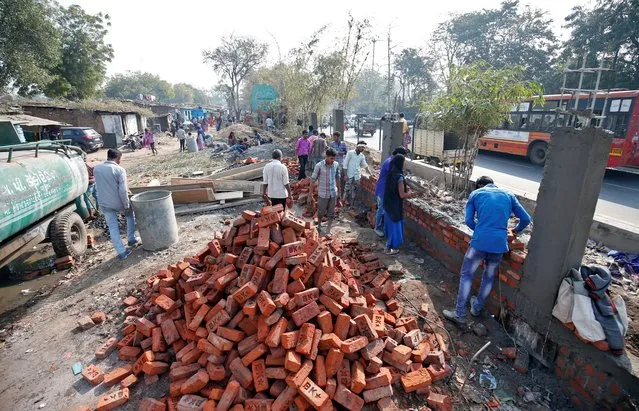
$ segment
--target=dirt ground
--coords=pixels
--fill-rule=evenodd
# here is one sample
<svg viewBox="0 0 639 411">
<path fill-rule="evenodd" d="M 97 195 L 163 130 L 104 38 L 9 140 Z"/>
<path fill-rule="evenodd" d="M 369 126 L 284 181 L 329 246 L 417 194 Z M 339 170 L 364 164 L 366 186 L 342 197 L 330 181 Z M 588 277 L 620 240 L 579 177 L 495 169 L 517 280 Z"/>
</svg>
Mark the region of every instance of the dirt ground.
<svg viewBox="0 0 639 411">
<path fill-rule="evenodd" d="M 31 290 L 26 294 L 3 305 L 0 320 L 0 361 L 4 369 L 0 390 L 0 404 L 11 404 L 10 409 L 39 409 L 64 410 L 79 405 L 94 406 L 98 398 L 108 390 L 104 386 L 93 387 L 79 375 L 74 376 L 71 367 L 79 361 L 84 365 L 95 363 L 105 371 L 122 364 L 115 353 L 100 362 L 94 358 L 94 351 L 111 336 L 118 336 L 124 319 L 122 300 L 129 295 L 139 295 L 145 280 L 156 271 L 202 248 L 223 226 L 225 219 L 236 217 L 244 208 L 259 209 L 262 205 L 257 202 L 252 206 L 225 209 L 218 213 L 178 217 L 180 241 L 169 249 L 158 252 L 147 252 L 138 246 L 126 261 L 118 261 L 106 235 L 97 228 L 94 233 L 98 244 L 71 271 L 53 274 L 30 281 L 8 284 L 0 290 Z M 435 385 L 454 396 L 455 409 L 485 409 L 487 402 L 497 398 L 502 410 L 531 409 L 570 409 L 569 403 L 560 390 L 553 374 L 534 361 L 526 375 L 514 371 L 512 362 L 500 354 L 500 348 L 513 346 L 513 342 L 496 319 L 486 315 L 480 319 L 487 333 L 480 337 L 468 328 L 461 329 L 441 320 L 441 310 L 453 306 L 457 291 L 457 277 L 412 244 L 407 244 L 398 256 L 382 258 L 387 264 L 400 263 L 404 268 L 404 274 L 392 278 L 401 283 L 401 299 L 407 311 L 413 311 L 411 303 L 418 307 L 425 301 L 431 308 L 424 326 L 445 335 L 444 326 L 451 336 L 451 364 L 457 369 L 447 385 Z M 124 154 L 122 164 L 128 171 L 131 185 L 142 185 L 155 178 L 164 182 L 171 176 L 200 170 L 206 173 L 227 166 L 223 159 L 211 159 L 208 152 L 186 154 L 177 152 L 177 141 L 164 136 L 160 142 L 158 156 L 154 157 L 146 150 Z M 361 227 L 343 211 L 332 235 L 345 238 L 357 237 L 361 244 L 371 244 L 380 254 L 384 247 L 371 229 Z M 131 391 L 131 400 L 121 409 L 136 410 L 140 399 L 148 396 L 158 398 L 168 393 L 168 376 L 164 374 L 158 383 L 148 386 L 142 380 Z M 78 329 L 77 322 L 80 316 L 103 310 L 108 318 L 106 322 L 83 332 Z M 426 400 L 416 394 L 405 395 L 398 387 L 395 398 L 402 409 L 422 409 Z M 462 395 L 458 393 L 472 355 L 489 340 L 492 344 L 477 359 Z M 34 264 L 51 257 L 46 245 L 28 256 L 25 263 Z M 479 377 L 488 371 L 495 377 L 497 388 L 491 391 L 481 387 Z M 102 161 L 107 154 L 102 150 L 89 156 L 96 161 Z"/>
</svg>

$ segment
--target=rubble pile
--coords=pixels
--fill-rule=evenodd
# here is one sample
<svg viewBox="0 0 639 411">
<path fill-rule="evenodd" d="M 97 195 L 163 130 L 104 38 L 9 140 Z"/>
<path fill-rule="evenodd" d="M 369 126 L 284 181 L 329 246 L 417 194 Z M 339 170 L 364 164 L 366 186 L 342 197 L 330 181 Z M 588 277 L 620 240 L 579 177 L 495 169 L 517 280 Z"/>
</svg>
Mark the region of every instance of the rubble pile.
<svg viewBox="0 0 639 411">
<path fill-rule="evenodd" d="M 365 404 L 377 405 L 380 410 L 398 409 L 390 397 L 399 384 L 406 393 L 417 392 L 432 409 L 451 410 L 451 398 L 430 385 L 449 376 L 448 349 L 441 335 L 422 332 L 416 317 L 404 315 L 403 307 L 395 298 L 400 286 L 390 279 L 391 274 L 370 247 L 358 244 L 357 239 L 328 239 L 319 237 L 316 228 L 279 206 L 266 206 L 259 212 L 245 211 L 198 253 L 156 273 L 147 280 L 147 287 L 141 297 L 130 296 L 124 300 L 126 317 L 120 341 L 110 338 L 96 353 L 96 357 L 104 358 L 117 349 L 121 359 L 132 363 L 103 374 L 94 364 L 84 370 L 84 377 L 93 384 L 120 385 L 120 389 L 100 399 L 97 410 L 111 409 L 124 403 L 129 399 L 129 389 L 141 379 L 150 384 L 168 372 L 171 392 L 161 399 L 143 398 L 140 410 L 285 410 L 290 408 L 302 410 L 362 409 Z"/>
</svg>

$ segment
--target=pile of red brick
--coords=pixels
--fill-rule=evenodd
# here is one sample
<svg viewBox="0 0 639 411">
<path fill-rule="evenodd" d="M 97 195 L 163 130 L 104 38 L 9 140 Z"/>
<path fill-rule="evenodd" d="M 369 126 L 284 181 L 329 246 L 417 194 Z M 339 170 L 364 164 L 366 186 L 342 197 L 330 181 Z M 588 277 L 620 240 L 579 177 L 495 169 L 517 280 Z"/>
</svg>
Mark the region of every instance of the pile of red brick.
<svg viewBox="0 0 639 411">
<path fill-rule="evenodd" d="M 128 297 L 124 300 L 126 317 L 121 340 L 112 338 L 96 351 L 96 357 L 103 358 L 119 348 L 119 358 L 133 363 L 104 374 L 93 364 L 82 373 L 93 384 L 120 385 L 121 389 L 98 400 L 98 410 L 111 409 L 128 401 L 130 387 L 143 377 L 147 384 L 155 382 L 160 374 L 169 373 L 170 392 L 161 399 L 143 398 L 140 410 L 285 410 L 294 405 L 299 410 L 331 410 L 338 406 L 359 411 L 367 403 L 374 403 L 381 410 L 398 409 L 391 399 L 394 384 L 400 383 L 404 391 L 421 393 L 432 409 L 451 409 L 451 398 L 430 385 L 450 375 L 451 369 L 446 363 L 448 352 L 441 335 L 422 333 L 415 316 L 403 316 L 403 308 L 395 298 L 399 285 L 393 282 L 383 263 L 367 246 L 359 245 L 356 239 L 330 240 L 319 238 L 315 227 L 278 206 L 263 208 L 259 213 L 244 211 L 224 233 L 218 233 L 205 249 L 149 277 L 143 298 Z"/>
</svg>

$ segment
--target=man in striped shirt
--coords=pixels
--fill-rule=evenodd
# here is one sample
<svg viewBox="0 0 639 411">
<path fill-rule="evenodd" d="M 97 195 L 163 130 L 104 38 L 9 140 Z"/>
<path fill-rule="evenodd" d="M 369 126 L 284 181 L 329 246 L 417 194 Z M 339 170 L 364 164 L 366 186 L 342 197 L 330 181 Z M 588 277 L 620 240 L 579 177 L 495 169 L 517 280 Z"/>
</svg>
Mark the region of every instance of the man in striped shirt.
<svg viewBox="0 0 639 411">
<path fill-rule="evenodd" d="M 327 237 L 330 238 L 331 227 L 335 216 L 335 208 L 337 199 L 340 195 L 340 190 L 337 184 L 339 180 L 340 170 L 340 165 L 335 161 L 336 153 L 332 148 L 326 150 L 325 159 L 316 164 L 311 177 L 312 184 L 309 191 L 313 193 L 314 189 L 313 185 L 317 183 L 318 191 L 318 202 L 317 207 L 318 221 L 317 226 L 318 232 L 321 236 L 321 225 L 322 219 L 326 216 L 328 220 L 327 227 Z"/>
</svg>

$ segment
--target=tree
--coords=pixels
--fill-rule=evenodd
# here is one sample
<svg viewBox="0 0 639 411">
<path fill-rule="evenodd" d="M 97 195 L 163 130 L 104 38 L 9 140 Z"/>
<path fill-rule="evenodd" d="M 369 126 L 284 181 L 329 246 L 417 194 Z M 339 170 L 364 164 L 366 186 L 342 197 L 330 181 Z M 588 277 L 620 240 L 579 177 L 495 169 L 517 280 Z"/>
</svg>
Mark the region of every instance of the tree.
<svg viewBox="0 0 639 411">
<path fill-rule="evenodd" d="M 421 101 L 432 95 L 436 87 L 433 77 L 430 72 L 430 68 L 433 62 L 418 50 L 414 48 L 407 48 L 400 51 L 399 55 L 395 58 L 395 76 L 399 82 L 401 99 L 401 104 L 399 108 L 402 111 L 406 105 L 407 98 L 410 104 L 411 100 Z"/>
<path fill-rule="evenodd" d="M 225 79 L 229 88 L 230 96 L 233 102 L 233 108 L 238 119 L 241 113 L 239 96 L 242 83 L 248 74 L 259 65 L 262 63 L 268 50 L 268 44 L 262 43 L 251 37 L 241 37 L 231 34 L 230 36 L 222 38 L 222 45 L 213 50 L 204 50 L 203 53 L 204 62 L 211 63 L 214 71 Z"/>
<path fill-rule="evenodd" d="M 198 105 L 206 105 L 210 103 L 210 99 L 206 92 L 193 86 L 189 84 L 183 83 L 178 83 L 173 86 L 175 97 L 170 101 L 176 103 L 190 103 Z"/>
<path fill-rule="evenodd" d="M 154 95 L 158 101 L 168 102 L 175 98 L 175 93 L 172 85 L 155 74 L 139 72 L 130 72 L 117 74 L 109 78 L 105 86 L 104 91 L 107 97 L 119 99 L 137 99 L 140 94 L 147 95 Z"/>
<path fill-rule="evenodd" d="M 352 96 L 348 104 L 353 113 L 367 113 L 372 116 L 376 117 L 380 117 L 386 112 L 386 89 L 387 82 L 386 77 L 374 70 L 368 69 L 364 69 L 360 75 L 353 91 Z"/>
<path fill-rule="evenodd" d="M 466 66 L 454 67 L 450 74 L 450 92 L 437 98 L 425 108 L 432 117 L 433 124 L 437 129 L 456 133 L 459 139 L 458 149 L 462 153 L 454 159 L 454 163 L 460 160 L 459 167 L 452 167 L 452 179 L 446 182 L 449 189 L 456 192 L 465 191 L 468 186 L 478 149 L 477 140 L 487 134 L 490 128 L 496 127 L 508 119 L 508 113 L 513 105 L 521 100 L 535 98 L 535 104 L 541 104 L 543 99 L 543 87 L 537 83 L 525 79 L 525 69 L 520 66 L 507 67 L 499 69 L 493 68 L 484 62 L 479 61 Z"/>
<path fill-rule="evenodd" d="M 338 107 L 343 110 L 349 100 L 354 87 L 361 72 L 363 70 L 369 54 L 366 50 L 370 41 L 369 34 L 371 25 L 368 19 L 357 20 L 349 13 L 347 24 L 347 31 L 343 41 L 343 46 L 340 51 L 341 73 L 340 72 L 341 84 L 338 90 Z"/>
<path fill-rule="evenodd" d="M 60 36 L 56 30 L 51 18 L 52 8 L 46 0 L 0 0 L 0 86 L 4 89 L 11 87 L 17 90 L 19 94 L 26 95 L 39 91 L 51 81 L 49 70 L 56 65 L 59 60 L 59 54 Z"/>
<path fill-rule="evenodd" d="M 574 65 L 581 65 L 585 54 L 587 67 L 599 66 L 602 61 L 607 68 L 613 68 L 613 72 L 603 73 L 599 88 L 616 88 L 623 87 L 633 89 L 639 89 L 639 0 L 600 0 L 593 9 L 589 10 L 581 6 L 573 8 L 571 14 L 566 17 L 567 27 L 571 29 L 571 35 L 566 43 L 562 56 L 566 61 L 571 60 Z M 593 88 L 593 79 L 587 78 L 584 87 Z"/>
<path fill-rule="evenodd" d="M 505 0 L 498 9 L 487 9 L 456 15 L 439 25 L 433 36 L 433 41 L 439 44 L 434 45 L 444 62 L 440 63 L 440 67 L 447 71 L 454 65 L 468 64 L 481 59 L 496 68 L 518 65 L 523 66 L 527 78 L 542 83 L 547 90 L 555 90 L 559 87 L 560 73 L 555 68 L 554 61 L 559 44 L 551 28 L 551 21 L 542 10 L 526 6 L 520 7 L 518 0 Z M 441 77 L 445 78 L 449 75 L 444 72 Z"/>
<path fill-rule="evenodd" d="M 45 92 L 48 96 L 75 99 L 83 99 L 95 96 L 105 77 L 107 63 L 113 59 L 113 48 L 104 42 L 110 26 L 110 17 L 101 13 L 94 15 L 86 13 L 80 6 L 72 5 L 66 8 L 62 7 L 56 12 L 56 26 L 61 35 L 61 58 L 57 65 L 51 70 L 54 80 L 46 87 Z"/>
</svg>

